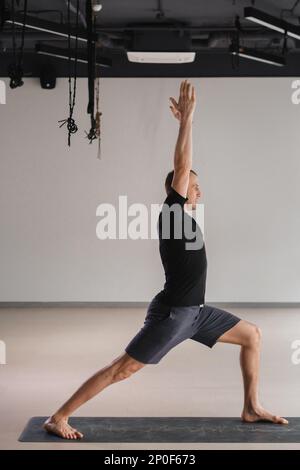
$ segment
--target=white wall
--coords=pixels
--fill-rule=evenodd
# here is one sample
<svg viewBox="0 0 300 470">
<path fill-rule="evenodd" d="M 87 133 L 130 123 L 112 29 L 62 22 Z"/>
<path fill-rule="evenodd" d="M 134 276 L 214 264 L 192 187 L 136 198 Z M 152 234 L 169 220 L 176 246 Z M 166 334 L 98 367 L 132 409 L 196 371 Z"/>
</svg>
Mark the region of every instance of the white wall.
<svg viewBox="0 0 300 470">
<path fill-rule="evenodd" d="M 168 97 L 176 94 L 181 79 L 161 78 L 107 78 L 101 80 L 102 133 L 102 160 L 97 159 L 96 143 L 89 145 L 83 134 L 90 127 L 87 113 L 87 79 L 79 79 L 75 116 L 81 130 L 72 137 L 71 149 L 67 147 L 67 136 L 65 128 L 59 129 L 57 121 L 67 117 L 67 79 L 58 79 L 56 90 L 41 90 L 38 79 L 26 79 L 23 88 L 10 91 L 7 78 L 7 97 L 5 105 L 0 105 L 0 135 L 1 143 L 0 174 L 0 301 L 147 301 L 162 288 L 164 280 L 157 240 L 99 240 L 96 236 L 96 208 L 102 201 L 118 205 L 118 195 L 127 195 L 129 203 L 162 203 L 165 196 L 163 184 L 166 173 L 171 168 L 178 126 L 169 113 Z M 291 78 L 192 78 L 199 96 L 194 128 L 194 167 L 198 172 L 204 194 L 205 212 L 205 237 L 208 259 L 207 301 L 300 302 L 300 258 L 299 239 L 300 177 L 299 138 L 300 107 L 291 103 Z"/>
</svg>

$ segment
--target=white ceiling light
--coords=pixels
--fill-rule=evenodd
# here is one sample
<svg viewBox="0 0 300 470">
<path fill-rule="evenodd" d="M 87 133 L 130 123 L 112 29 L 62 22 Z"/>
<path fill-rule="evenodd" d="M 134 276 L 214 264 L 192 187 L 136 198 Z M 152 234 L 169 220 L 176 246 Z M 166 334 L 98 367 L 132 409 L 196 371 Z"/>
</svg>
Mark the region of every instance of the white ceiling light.
<svg viewBox="0 0 300 470">
<path fill-rule="evenodd" d="M 92 7 L 93 11 L 97 13 L 101 11 L 102 7 L 102 3 L 101 5 L 100 0 L 93 0 L 92 5 Z"/>
<path fill-rule="evenodd" d="M 130 62 L 156 64 L 182 64 L 194 62 L 196 53 L 191 51 L 192 46 L 189 32 L 170 29 L 157 29 L 154 27 L 150 27 L 145 29 L 133 31 L 130 42 L 127 49 L 127 57 Z"/>
<path fill-rule="evenodd" d="M 68 60 L 75 61 L 76 57 L 75 56 L 75 51 L 70 51 L 66 49 L 59 48 L 54 46 L 41 44 L 36 44 L 35 49 L 36 53 L 39 54 Z M 109 58 L 99 57 L 97 55 L 95 63 L 98 66 L 106 67 L 110 67 L 112 65 L 112 61 Z M 85 54 L 80 51 L 77 51 L 77 62 L 84 63 L 88 63 L 88 60 Z"/>
<path fill-rule="evenodd" d="M 288 23 L 285 21 L 272 16 L 264 12 L 252 7 L 246 7 L 244 10 L 244 15 L 245 19 L 246 19 L 263 26 L 281 33 L 297 39 L 300 39 L 300 26 Z"/>
<path fill-rule="evenodd" d="M 282 33 L 286 32 L 285 31 L 284 28 L 274 25 L 273 24 L 266 21 L 261 20 L 258 18 L 251 16 L 247 16 L 246 19 L 251 21 L 268 28 L 279 32 Z"/>
<path fill-rule="evenodd" d="M 60 36 L 68 38 L 69 31 L 67 26 L 33 17 L 27 14 L 26 18 L 25 27 L 28 28 Z M 7 23 L 14 24 L 19 26 L 23 26 L 24 20 L 24 16 L 19 13 L 15 13 L 14 19 L 8 16 L 4 19 Z M 87 34 L 85 30 L 80 30 L 77 35 L 78 41 L 87 41 Z M 76 32 L 73 27 L 70 35 L 71 39 L 76 39 Z M 96 36 L 93 37 L 97 40 Z"/>
<path fill-rule="evenodd" d="M 255 50 L 247 48 L 241 48 L 241 47 L 237 50 L 233 47 L 231 47 L 230 50 L 231 54 L 240 56 L 241 57 L 252 60 L 269 64 L 277 66 L 284 66 L 285 62 L 284 58 L 276 56 Z"/>
<path fill-rule="evenodd" d="M 189 63 L 195 61 L 195 52 L 138 52 L 128 51 L 127 54 L 128 59 L 130 62 L 145 63 L 170 64 L 174 64 Z"/>
</svg>

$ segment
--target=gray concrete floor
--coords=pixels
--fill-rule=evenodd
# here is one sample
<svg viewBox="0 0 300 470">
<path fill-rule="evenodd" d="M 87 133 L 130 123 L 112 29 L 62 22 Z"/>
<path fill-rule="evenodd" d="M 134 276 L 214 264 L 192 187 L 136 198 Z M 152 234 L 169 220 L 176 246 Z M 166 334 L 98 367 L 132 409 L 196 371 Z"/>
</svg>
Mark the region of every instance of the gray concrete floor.
<svg viewBox="0 0 300 470">
<path fill-rule="evenodd" d="M 125 347 L 143 324 L 146 309 L 138 308 L 2 308 L 0 312 L 0 339 L 6 343 L 7 356 L 5 365 L 0 365 L 0 449 L 222 449 L 300 449 L 300 444 L 221 444 L 111 443 L 83 444 L 77 443 L 39 444 L 18 442 L 18 437 L 30 417 L 50 414 L 85 380 L 97 370 L 109 363 L 123 352 Z M 243 394 L 239 363 L 239 346 L 218 343 L 212 350 L 191 340 L 187 340 L 170 351 L 158 365 L 148 365 L 126 380 L 112 385 L 77 411 L 77 416 L 240 416 Z M 300 416 L 300 365 L 293 364 L 291 343 L 300 337 L 300 310 L 290 308 L 282 309 L 230 308 L 229 310 L 247 320 L 258 324 L 263 330 L 260 397 L 263 405 L 271 411 L 282 416 Z"/>
</svg>

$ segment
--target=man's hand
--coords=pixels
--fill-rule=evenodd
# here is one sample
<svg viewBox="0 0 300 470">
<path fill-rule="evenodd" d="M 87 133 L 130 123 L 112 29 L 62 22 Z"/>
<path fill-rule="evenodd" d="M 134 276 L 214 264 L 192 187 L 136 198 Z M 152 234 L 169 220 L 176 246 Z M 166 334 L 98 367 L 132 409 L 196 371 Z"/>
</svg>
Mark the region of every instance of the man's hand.
<svg viewBox="0 0 300 470">
<path fill-rule="evenodd" d="M 186 120 L 190 118 L 192 119 L 195 108 L 196 102 L 196 98 L 195 89 L 187 80 L 181 81 L 180 89 L 180 93 L 178 103 L 176 101 L 173 97 L 169 98 L 172 104 L 170 108 L 175 118 L 179 120 L 179 122 Z"/>
</svg>

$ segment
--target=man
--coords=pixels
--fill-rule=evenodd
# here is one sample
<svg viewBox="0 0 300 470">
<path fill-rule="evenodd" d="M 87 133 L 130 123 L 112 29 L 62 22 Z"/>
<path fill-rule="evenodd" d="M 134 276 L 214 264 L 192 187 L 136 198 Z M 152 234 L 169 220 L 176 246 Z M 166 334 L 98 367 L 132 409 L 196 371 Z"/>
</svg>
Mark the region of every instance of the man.
<svg viewBox="0 0 300 470">
<path fill-rule="evenodd" d="M 192 124 L 196 101 L 195 88 L 186 80 L 181 83 L 178 103 L 174 98 L 170 98 L 172 113 L 179 122 L 179 129 L 174 158 L 174 170 L 168 174 L 165 184 L 167 195 L 158 221 L 159 233 L 159 247 L 166 278 L 164 289 L 157 294 L 149 304 L 143 328 L 134 336 L 121 355 L 86 381 L 71 397 L 65 404 L 44 423 L 44 428 L 49 432 L 68 439 L 77 439 L 83 436 L 81 432 L 68 425 L 68 417 L 81 405 L 103 390 L 107 386 L 129 377 L 147 364 L 156 364 L 175 346 L 186 339 L 190 338 L 211 348 L 218 342 L 241 345 L 240 360 L 244 385 L 244 405 L 241 416 L 244 422 L 269 421 L 278 424 L 287 424 L 288 420 L 268 412 L 260 405 L 258 397 L 258 383 L 261 333 L 257 326 L 221 309 L 205 304 L 205 290 L 207 263 L 205 246 L 200 228 L 193 217 L 185 210 L 187 205 L 194 210 L 201 195 L 197 174 L 192 170 Z"/>
</svg>

